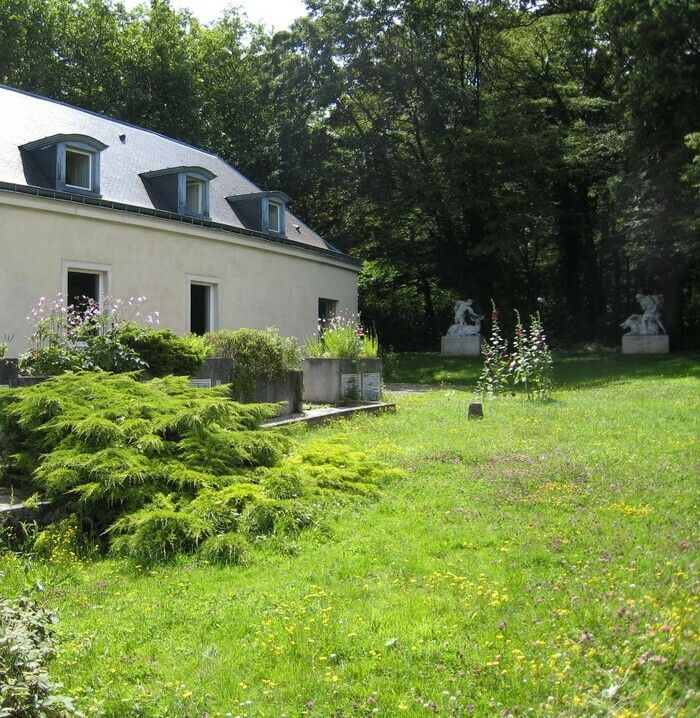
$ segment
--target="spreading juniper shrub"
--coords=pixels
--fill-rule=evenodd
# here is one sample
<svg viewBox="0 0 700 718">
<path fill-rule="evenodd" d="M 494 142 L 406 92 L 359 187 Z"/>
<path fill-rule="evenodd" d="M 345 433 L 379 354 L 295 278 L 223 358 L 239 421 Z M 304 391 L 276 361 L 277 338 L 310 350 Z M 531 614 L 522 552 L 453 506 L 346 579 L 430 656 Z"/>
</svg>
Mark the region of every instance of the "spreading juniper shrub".
<svg viewBox="0 0 700 718">
<path fill-rule="evenodd" d="M 319 445 L 290 456 L 291 441 L 284 432 L 260 429 L 260 423 L 275 413 L 275 406 L 231 402 L 228 387 L 193 389 L 184 378 L 168 377 L 140 383 L 130 374 L 66 373 L 33 387 L 3 392 L 0 398 L 0 427 L 3 471 L 18 476 L 27 488 L 78 514 L 83 530 L 106 541 L 109 550 L 146 564 L 200 551 L 209 559 L 241 564 L 249 556 L 239 546 L 273 534 L 292 534 L 312 525 L 331 503 L 335 505 L 351 498 L 376 496 L 380 484 L 399 473 L 341 445 Z"/>
</svg>

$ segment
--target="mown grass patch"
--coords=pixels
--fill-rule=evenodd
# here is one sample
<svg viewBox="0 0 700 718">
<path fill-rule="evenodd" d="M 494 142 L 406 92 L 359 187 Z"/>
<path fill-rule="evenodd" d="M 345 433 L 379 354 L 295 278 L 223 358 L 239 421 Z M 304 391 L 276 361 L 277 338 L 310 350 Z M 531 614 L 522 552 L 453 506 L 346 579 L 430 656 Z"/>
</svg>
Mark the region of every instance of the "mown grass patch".
<svg viewBox="0 0 700 718">
<path fill-rule="evenodd" d="M 85 709 L 96 707 L 105 715 L 313 716 L 430 716 L 693 716 L 700 710 L 698 656 L 698 435 L 700 411 L 696 357 L 647 358 L 634 365 L 604 355 L 605 376 L 587 358 L 565 360 L 558 369 L 571 377 L 548 403 L 533 403 L 519 397 L 485 403 L 485 421 L 466 421 L 471 392 L 448 389 L 397 397 L 398 414 L 356 418 L 299 435 L 302 442 L 338 441 L 405 468 L 409 478 L 387 485 L 376 502 L 342 505 L 328 532 L 301 533 L 283 552 L 262 540 L 254 548 L 257 561 L 245 566 L 208 566 L 187 561 L 141 570 L 117 560 L 28 561 L 6 555 L 1 562 L 3 592 L 12 594 L 38 580 L 46 587 L 41 600 L 60 612 L 61 653 L 51 669 Z"/>
</svg>

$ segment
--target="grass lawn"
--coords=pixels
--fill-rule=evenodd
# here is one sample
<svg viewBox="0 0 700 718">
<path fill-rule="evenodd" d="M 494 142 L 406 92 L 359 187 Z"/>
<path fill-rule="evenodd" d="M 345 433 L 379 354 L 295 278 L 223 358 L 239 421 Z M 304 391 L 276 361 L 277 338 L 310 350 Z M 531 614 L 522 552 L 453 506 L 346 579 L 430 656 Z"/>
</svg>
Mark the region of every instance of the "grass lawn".
<svg viewBox="0 0 700 718">
<path fill-rule="evenodd" d="M 465 420 L 479 363 L 430 355 L 405 355 L 396 381 L 452 383 L 458 387 L 397 396 L 397 414 L 344 421 L 299 434 L 299 441 L 339 440 L 406 468 L 409 476 L 386 487 L 379 501 L 345 507 L 329 520 L 330 531 L 303 535 L 282 553 L 261 549 L 254 564 L 245 568 L 216 568 L 187 563 L 145 571 L 115 560 L 38 563 L 7 555 L 0 559 L 0 594 L 14 594 L 39 580 L 45 587 L 41 601 L 59 611 L 61 651 L 51 670 L 85 710 L 98 709 L 108 716 L 311 716 L 342 718 L 356 716 L 697 716 L 700 711 L 699 484 L 700 356 L 637 357 L 583 354 L 567 356 L 556 365 L 559 387 L 552 402 L 537 405 L 517 396 L 484 403 L 485 421 Z"/>
</svg>

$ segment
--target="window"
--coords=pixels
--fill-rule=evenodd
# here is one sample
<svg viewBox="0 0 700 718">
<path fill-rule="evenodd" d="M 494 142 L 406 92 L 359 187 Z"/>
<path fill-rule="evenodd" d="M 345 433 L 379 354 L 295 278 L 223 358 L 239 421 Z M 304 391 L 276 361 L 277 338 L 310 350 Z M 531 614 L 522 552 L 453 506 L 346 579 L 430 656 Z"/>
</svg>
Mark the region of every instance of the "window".
<svg viewBox="0 0 700 718">
<path fill-rule="evenodd" d="M 190 288 L 190 331 L 195 334 L 202 335 L 210 331 L 210 325 L 211 287 L 207 285 L 191 283 Z"/>
<path fill-rule="evenodd" d="M 20 148 L 31 160 L 30 164 L 34 165 L 32 181 L 55 190 L 79 194 L 100 195 L 100 157 L 103 150 L 107 149 L 107 145 L 93 137 L 81 134 L 56 134 L 24 144 Z"/>
<path fill-rule="evenodd" d="M 204 214 L 203 209 L 203 181 L 193 177 L 187 176 L 185 184 L 185 209 L 188 214 Z"/>
<path fill-rule="evenodd" d="M 218 279 L 196 275 L 188 275 L 189 331 L 194 334 L 201 335 L 217 329 L 218 301 Z"/>
<path fill-rule="evenodd" d="M 275 232 L 280 232 L 281 207 L 278 203 L 272 202 L 268 202 L 268 226 L 270 231 Z"/>
<path fill-rule="evenodd" d="M 324 298 L 319 298 L 318 303 L 318 318 L 320 331 L 323 332 L 329 322 L 336 316 L 338 301 L 336 300 Z"/>
<path fill-rule="evenodd" d="M 92 153 L 74 148 L 67 147 L 65 151 L 65 185 L 72 187 L 77 187 L 83 189 L 92 189 Z"/>
<path fill-rule="evenodd" d="M 87 308 L 90 299 L 99 303 L 101 292 L 101 276 L 99 272 L 77 271 L 68 270 L 67 275 L 67 286 L 66 297 L 67 305 L 74 305 L 82 314 Z"/>
<path fill-rule="evenodd" d="M 72 260 L 62 260 L 61 271 L 63 279 L 61 290 L 66 299 L 66 304 L 76 306 L 81 310 L 85 308 L 88 300 L 92 300 L 100 304 L 103 297 L 109 293 L 110 287 L 111 266 L 97 263 Z"/>
</svg>

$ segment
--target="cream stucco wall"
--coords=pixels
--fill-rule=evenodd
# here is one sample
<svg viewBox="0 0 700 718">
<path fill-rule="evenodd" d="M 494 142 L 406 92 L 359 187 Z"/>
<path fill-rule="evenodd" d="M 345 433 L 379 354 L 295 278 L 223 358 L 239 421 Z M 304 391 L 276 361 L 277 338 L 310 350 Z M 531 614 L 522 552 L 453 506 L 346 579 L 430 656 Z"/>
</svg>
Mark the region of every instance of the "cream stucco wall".
<svg viewBox="0 0 700 718">
<path fill-rule="evenodd" d="M 107 292 L 114 297 L 148 296 L 148 309 L 160 311 L 161 325 L 182 334 L 189 331 L 189 279 L 216 282 L 216 328 L 226 328 L 278 326 L 282 334 L 300 339 L 316 331 L 318 298 L 337 299 L 339 309 L 357 312 L 357 267 L 331 257 L 321 256 L 302 250 L 235 234 L 112 210 L 0 191 L 0 339 L 6 333 L 15 335 L 8 355 L 15 356 L 27 349 L 27 316 L 41 296 L 52 296 L 65 289 L 66 270 L 70 267 L 102 270 L 107 280 Z"/>
</svg>

